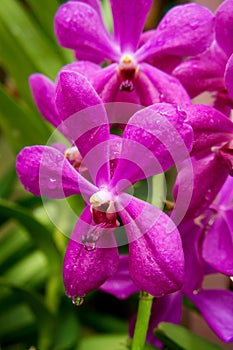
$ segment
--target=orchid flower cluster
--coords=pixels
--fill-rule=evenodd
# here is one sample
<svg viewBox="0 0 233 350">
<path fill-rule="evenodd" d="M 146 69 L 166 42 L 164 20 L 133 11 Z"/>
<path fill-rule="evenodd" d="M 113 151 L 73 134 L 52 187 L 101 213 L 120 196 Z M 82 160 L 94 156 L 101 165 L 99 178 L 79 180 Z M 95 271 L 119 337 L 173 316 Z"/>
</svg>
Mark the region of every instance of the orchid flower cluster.
<svg viewBox="0 0 233 350">
<path fill-rule="evenodd" d="M 148 343 L 160 346 L 152 331 L 160 321 L 180 323 L 183 296 L 187 297 L 199 310 L 213 331 L 225 342 L 233 341 L 233 293 L 227 290 L 209 290 L 202 287 L 205 275 L 217 272 L 227 276 L 233 276 L 233 181 L 233 124 L 230 117 L 233 103 L 233 0 L 225 0 L 214 14 L 206 8 L 193 3 L 176 6 L 166 13 L 156 29 L 142 32 L 153 0 L 110 0 L 113 19 L 113 35 L 106 29 L 98 0 L 72 0 L 65 3 L 59 8 L 55 16 L 55 30 L 59 44 L 74 51 L 75 61 L 61 68 L 54 83 L 41 73 L 30 76 L 30 86 L 36 104 L 43 117 L 63 134 L 69 143 L 69 147 L 63 145 L 37 146 L 26 147 L 19 154 L 17 160 L 18 177 L 26 189 L 35 195 L 56 199 L 78 194 L 83 196 L 84 208 L 76 224 L 69 241 L 64 260 L 63 274 L 66 293 L 76 305 L 80 305 L 88 293 L 98 288 L 119 298 L 124 299 L 141 290 L 156 298 L 153 304 L 147 338 Z M 170 169 L 175 164 L 178 173 L 174 187 L 174 205 L 168 214 L 150 203 L 130 194 L 128 190 L 139 181 L 151 178 Z M 211 93 L 212 101 L 211 105 L 195 103 L 191 100 L 206 91 Z M 123 229 L 127 236 L 128 255 L 119 255 L 118 248 Z M 133 337 L 135 320 L 131 320 L 130 333 Z"/>
</svg>

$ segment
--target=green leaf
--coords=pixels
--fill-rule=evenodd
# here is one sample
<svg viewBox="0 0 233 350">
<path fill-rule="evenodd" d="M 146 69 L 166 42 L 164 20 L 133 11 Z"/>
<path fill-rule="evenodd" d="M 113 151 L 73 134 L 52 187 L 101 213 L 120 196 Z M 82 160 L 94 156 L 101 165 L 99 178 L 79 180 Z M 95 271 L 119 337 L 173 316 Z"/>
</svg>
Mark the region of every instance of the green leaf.
<svg viewBox="0 0 233 350">
<path fill-rule="evenodd" d="M 40 334 L 38 348 L 42 350 L 46 350 L 51 349 L 52 337 L 55 322 L 54 316 L 49 310 L 38 295 L 31 291 L 24 288 L 18 286 L 13 283 L 9 283 L 6 279 L 0 278 L 0 286 L 9 288 L 16 292 L 19 297 L 25 302 L 29 305 L 36 318 L 37 326 L 39 330 Z"/>
<path fill-rule="evenodd" d="M 56 47 L 53 43 L 44 33 L 33 19 L 33 17 L 15 0 L 1 0 L 0 5 L 0 20 L 14 39 L 15 45 L 19 46 L 26 57 L 31 62 L 33 62 L 37 70 L 47 75 L 51 78 L 55 78 L 58 71 L 65 62 L 57 53 Z"/>
<path fill-rule="evenodd" d="M 118 335 L 112 334 L 114 335 L 102 336 L 94 336 L 83 339 L 80 346 L 77 350 L 94 350 L 92 349 L 99 350 L 110 350 L 108 349 L 115 350 L 127 350 L 127 336 L 126 334 L 122 335 Z"/>
<path fill-rule="evenodd" d="M 5 176 L 1 179 L 0 184 L 0 198 L 5 198 L 7 199 L 10 195 L 13 189 L 13 186 L 16 179 L 16 174 L 15 167 L 14 167 L 7 172 Z"/>
<path fill-rule="evenodd" d="M 52 40 L 55 44 L 58 54 L 62 56 L 67 63 L 72 61 L 74 60 L 74 56 L 71 50 L 63 49 L 62 47 L 58 46 L 54 31 L 54 25 L 53 27 L 54 20 L 54 16 L 60 5 L 60 3 L 56 0 L 39 0 L 41 1 L 35 0 L 26 0 L 32 12 L 40 24 L 43 29 L 46 33 Z"/>
<path fill-rule="evenodd" d="M 155 331 L 155 335 L 167 346 L 169 350 L 188 350 L 192 349 L 205 350 L 223 350 L 221 347 L 193 333 L 189 330 L 181 326 L 176 325 L 169 323 L 162 322 Z"/>
<path fill-rule="evenodd" d="M 5 135 L 9 141 L 14 152 L 16 155 L 25 145 L 41 144 L 46 143 L 50 135 L 49 129 L 47 127 L 42 118 L 35 115 L 31 112 L 18 104 L 0 87 L 0 125 Z"/>
<path fill-rule="evenodd" d="M 26 228 L 32 240 L 38 248 L 42 250 L 46 257 L 49 263 L 49 267 L 53 270 L 58 271 L 61 267 L 61 258 L 58 250 L 53 240 L 51 231 L 49 231 L 47 227 L 42 224 L 38 221 L 26 210 L 13 203 L 4 200 L 0 200 L 0 210 L 1 216 L 9 219 L 13 218 L 20 222 L 20 224 Z"/>
</svg>

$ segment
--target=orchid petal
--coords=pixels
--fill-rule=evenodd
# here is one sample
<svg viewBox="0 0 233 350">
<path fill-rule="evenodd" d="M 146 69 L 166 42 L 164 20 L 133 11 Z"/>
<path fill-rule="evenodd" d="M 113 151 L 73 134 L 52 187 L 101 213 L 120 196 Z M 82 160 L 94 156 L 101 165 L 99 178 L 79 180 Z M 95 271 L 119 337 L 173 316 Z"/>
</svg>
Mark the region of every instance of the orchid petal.
<svg viewBox="0 0 233 350">
<path fill-rule="evenodd" d="M 131 117 L 124 131 L 122 143 L 122 150 L 121 159 L 119 159 L 116 171 L 112 180 L 113 184 L 117 183 L 121 179 L 126 179 L 133 183 L 138 180 L 163 172 L 173 165 L 188 157 L 192 144 L 193 135 L 192 130 L 184 121 L 185 117 L 185 112 L 177 106 L 164 103 L 159 103 L 148 107 L 139 111 Z"/>
<path fill-rule="evenodd" d="M 135 51 L 137 47 L 141 33 L 143 30 L 144 25 L 148 14 L 153 2 L 152 0 L 139 0 L 135 1 L 115 0 L 110 0 L 112 11 L 114 23 L 114 35 L 115 39 L 120 43 L 121 51 L 126 53 Z"/>
<path fill-rule="evenodd" d="M 133 197 L 126 194 L 121 194 L 120 198 L 121 204 L 121 209 L 119 213 L 125 227 L 129 242 L 129 265 L 130 275 L 133 281 L 138 288 L 147 292 L 156 297 L 160 297 L 164 295 L 175 291 L 179 289 L 183 283 L 184 265 L 184 260 L 181 239 L 178 231 L 174 224 L 169 217 L 157 208 L 148 203 Z"/>
<path fill-rule="evenodd" d="M 87 4 L 93 8 L 98 13 L 101 18 L 102 18 L 102 14 L 100 2 L 99 0 L 71 0 L 73 1 L 77 1 Z"/>
<path fill-rule="evenodd" d="M 75 194 L 82 193 L 82 195 L 90 197 L 96 191 L 96 187 L 94 186 L 81 176 L 72 166 L 60 151 L 52 147 L 42 146 L 33 146 L 31 147 L 25 147 L 19 154 L 17 158 L 16 168 L 18 176 L 25 189 L 37 196 L 45 196 L 51 198 L 63 198 Z"/>
<path fill-rule="evenodd" d="M 228 90 L 229 95 L 233 98 L 233 54 L 232 54 L 229 59 L 226 67 L 225 76 L 225 80 L 226 86 Z"/>
<path fill-rule="evenodd" d="M 163 102 L 172 103 L 176 104 L 184 108 L 192 103 L 186 91 L 179 81 L 175 78 L 148 64 L 142 63 L 140 66 L 141 71 L 145 74 L 159 94 L 159 102 Z"/>
<path fill-rule="evenodd" d="M 193 162 L 193 166 L 192 173 L 190 173 L 190 169 L 184 166 L 179 172 L 174 189 L 174 193 L 175 199 L 178 189 L 185 202 L 187 198 L 187 193 L 190 193 L 190 181 L 193 182 L 193 187 L 191 199 L 185 216 L 185 220 L 192 219 L 202 214 L 209 206 L 213 201 L 217 195 L 227 178 L 229 173 L 229 168 L 225 161 L 219 155 L 212 153 L 204 158 Z"/>
<path fill-rule="evenodd" d="M 131 295 L 137 292 L 139 292 L 139 290 L 135 285 L 131 279 L 131 278 L 129 274 L 129 269 L 128 256 L 126 255 L 120 255 L 119 264 L 117 272 L 104 283 L 99 289 L 105 292 L 109 293 L 113 295 L 119 299 L 126 299 Z"/>
<path fill-rule="evenodd" d="M 228 177 L 221 190 L 218 195 L 217 202 L 218 206 L 222 205 L 220 206 L 224 207 L 223 206 L 227 207 L 227 206 L 231 205 L 233 197 L 233 180 L 232 176 L 228 176 Z"/>
<path fill-rule="evenodd" d="M 216 39 L 219 45 L 225 52 L 229 57 L 232 54 L 233 50 L 233 40 L 232 36 L 233 24 L 233 1 L 231 0 L 226 0 L 219 6 L 216 13 L 215 26 L 216 35 Z"/>
<path fill-rule="evenodd" d="M 184 56 L 195 55 L 207 49 L 213 38 L 213 31 L 214 17 L 210 10 L 196 4 L 187 4 L 185 5 L 175 6 L 164 16 L 155 32 L 155 35 L 144 44 L 137 52 L 135 56 L 138 61 L 143 61 L 158 53 L 163 53 L 180 56 Z"/>
<path fill-rule="evenodd" d="M 79 61 L 77 62 L 73 62 L 64 66 L 63 65 L 62 71 L 73 71 L 83 75 L 90 81 L 92 81 L 94 75 L 101 70 L 101 67 L 98 65 L 92 62 L 86 61 Z"/>
<path fill-rule="evenodd" d="M 200 246 L 203 232 L 203 228 L 199 225 L 195 224 L 193 220 L 189 220 L 191 221 L 181 223 L 178 228 L 182 238 L 183 247 L 185 259 L 185 277 L 184 284 L 181 291 L 192 293 L 199 290 L 202 286 L 202 283 L 204 278 L 205 268 L 204 262 L 201 255 L 201 248 Z M 192 247 L 192 249 L 189 248 Z"/>
<path fill-rule="evenodd" d="M 217 110 L 210 106 L 204 105 L 199 105 L 195 104 L 189 106 L 186 108 L 187 118 L 187 123 L 193 128 L 194 134 L 194 146 L 193 144 L 192 154 L 196 156 L 201 155 L 210 154 L 211 150 L 211 147 L 231 140 L 233 131 L 233 125 L 232 121 L 223 114 Z"/>
<path fill-rule="evenodd" d="M 92 216 L 90 212 L 90 207 L 86 207 L 80 217 L 77 223 L 68 245 L 64 260 L 63 275 L 66 292 L 69 297 L 84 297 L 89 292 L 100 287 L 104 282 L 116 272 L 118 264 L 118 250 L 115 246 L 103 248 L 96 246 L 96 248 L 90 251 L 86 250 L 83 244 L 76 238 L 87 234 L 86 228 L 91 226 Z M 112 233 L 108 229 L 108 240 L 114 240 Z"/>
<path fill-rule="evenodd" d="M 212 46 L 203 53 L 197 56 L 191 57 L 184 61 L 174 69 L 172 73 L 182 84 L 186 89 L 191 97 L 193 98 L 201 93 L 205 91 L 213 91 L 221 89 L 224 89 L 224 81 L 223 79 L 226 62 L 227 59 L 224 53 L 215 42 Z"/>
<path fill-rule="evenodd" d="M 201 290 L 198 294 L 194 295 L 188 295 L 188 298 L 195 304 L 202 314 L 205 319 L 207 323 L 211 328 L 218 336 L 221 339 L 225 342 L 231 342 L 233 339 L 233 294 L 231 291 L 221 290 Z"/>
<path fill-rule="evenodd" d="M 55 100 L 55 84 L 48 78 L 41 74 L 32 74 L 29 79 L 30 86 L 34 100 L 40 112 L 46 120 L 50 123 L 56 128 L 60 125 L 61 119 L 58 114 L 55 103 L 54 98 Z"/>
<path fill-rule="evenodd" d="M 233 214 L 232 209 L 218 213 L 208 231 L 205 237 L 203 244 L 203 257 L 209 265 L 210 265 L 216 270 L 226 275 L 233 276 L 233 259 L 232 255 L 233 247 L 233 238 L 232 234 L 233 224 L 232 226 Z"/>
<path fill-rule="evenodd" d="M 105 27 L 101 18 L 94 8 L 85 3 L 70 1 L 60 7 L 55 17 L 55 31 L 60 44 L 65 47 L 78 50 L 81 45 L 81 52 L 83 47 L 90 47 L 92 52 L 96 52 L 98 57 L 101 55 L 103 61 L 107 59 L 117 60 L 119 57 L 118 48 L 113 43 L 110 36 Z"/>
<path fill-rule="evenodd" d="M 61 71 L 57 84 L 56 103 L 58 109 L 64 121 L 64 126 L 68 131 L 70 138 L 73 139 L 76 144 L 86 166 L 94 182 L 100 184 L 100 182 L 106 182 L 109 178 L 109 153 L 108 149 L 109 127 L 107 116 L 104 107 L 100 98 L 92 86 L 84 76 L 74 71 Z"/>
</svg>

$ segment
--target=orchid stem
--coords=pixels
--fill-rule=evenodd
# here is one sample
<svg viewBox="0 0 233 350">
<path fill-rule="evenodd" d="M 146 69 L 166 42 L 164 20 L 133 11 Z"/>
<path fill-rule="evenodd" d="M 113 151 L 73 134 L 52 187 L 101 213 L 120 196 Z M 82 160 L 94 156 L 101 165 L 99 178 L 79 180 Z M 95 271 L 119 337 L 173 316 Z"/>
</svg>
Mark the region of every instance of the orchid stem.
<svg viewBox="0 0 233 350">
<path fill-rule="evenodd" d="M 148 293 L 141 291 L 139 295 L 139 302 L 137 318 L 134 333 L 134 337 L 133 337 L 131 350 L 143 350 L 146 338 L 149 323 L 151 311 L 152 304 L 153 300 L 153 296 Z"/>
<path fill-rule="evenodd" d="M 148 329 L 152 305 L 154 297 L 150 294 L 146 292 L 141 291 L 139 295 L 139 302 L 137 318 L 133 337 L 131 350 L 143 350 L 145 345 L 146 337 Z M 152 191 L 149 191 L 149 201 L 161 210 L 163 210 L 164 206 L 164 201 L 166 197 L 166 183 L 164 173 L 152 177 L 149 180 L 149 189 Z"/>
</svg>

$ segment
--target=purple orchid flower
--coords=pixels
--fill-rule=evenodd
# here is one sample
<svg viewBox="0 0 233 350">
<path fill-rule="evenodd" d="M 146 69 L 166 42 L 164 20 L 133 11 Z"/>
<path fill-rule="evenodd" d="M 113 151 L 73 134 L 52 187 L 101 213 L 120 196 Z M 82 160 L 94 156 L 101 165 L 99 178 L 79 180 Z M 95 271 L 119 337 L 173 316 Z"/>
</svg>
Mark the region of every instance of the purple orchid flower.
<svg viewBox="0 0 233 350">
<path fill-rule="evenodd" d="M 230 72 L 233 50 L 232 32 L 233 30 L 233 0 L 225 0 L 218 8 L 215 15 L 215 39 L 210 47 L 204 52 L 196 56 L 190 57 L 185 60 L 174 69 L 172 74 L 178 79 L 179 79 L 188 92 L 191 98 L 196 96 L 205 91 L 215 92 L 214 106 L 225 114 L 229 116 L 230 112 L 233 107 L 233 96 L 231 88 L 229 87 L 232 75 Z"/>
<path fill-rule="evenodd" d="M 63 155 L 59 150 L 48 146 L 39 146 L 27 147 L 20 152 L 17 159 L 17 171 L 19 178 L 26 189 L 37 195 L 42 195 L 51 198 L 63 198 L 73 194 L 82 193 L 86 205 L 74 229 L 66 251 L 63 273 L 67 295 L 79 303 L 88 292 L 97 288 L 116 272 L 119 258 L 116 239 L 113 233 L 118 228 L 120 219 L 127 233 L 129 245 L 130 274 L 136 286 L 156 296 L 161 296 L 179 289 L 183 278 L 183 261 L 182 246 L 178 230 L 169 217 L 152 205 L 126 193 L 126 189 L 137 181 L 165 170 L 175 163 L 187 156 L 192 144 L 192 128 L 184 123 L 184 112 L 175 106 L 164 103 L 153 105 L 134 114 L 125 128 L 122 138 L 110 136 L 107 114 L 99 96 L 84 76 L 72 71 L 62 71 L 58 78 L 56 92 L 56 108 L 62 121 L 61 127 L 77 147 L 93 182 L 84 178 Z"/>
<path fill-rule="evenodd" d="M 184 56 L 195 55 L 206 50 L 212 41 L 213 29 L 213 15 L 208 9 L 195 4 L 191 4 L 174 7 L 164 17 L 156 30 L 150 31 L 148 35 L 141 35 L 148 13 L 152 4 L 152 0 L 144 0 L 127 2 L 123 0 L 110 0 L 113 17 L 115 35 L 111 36 L 105 27 L 100 13 L 99 1 L 92 1 L 69 1 L 60 7 L 55 17 L 55 30 L 59 43 L 63 46 L 75 50 L 77 59 L 91 61 L 95 63 L 106 62 L 111 64 L 101 70 L 97 68 L 96 73 L 92 75 L 91 82 L 102 98 L 104 102 L 121 101 L 131 102 L 146 106 L 159 102 L 176 103 L 183 107 L 191 102 L 189 97 L 179 81 L 159 68 L 163 66 L 171 67 Z M 152 66 L 152 62 L 158 62 L 158 68 Z"/>
<path fill-rule="evenodd" d="M 162 347 L 162 345 L 154 335 L 154 330 L 160 322 L 168 322 L 177 324 L 181 321 L 182 305 L 182 297 L 184 296 L 190 300 L 199 310 L 207 323 L 219 338 L 225 342 L 231 342 L 233 338 L 233 294 L 231 291 L 221 290 L 202 289 L 202 284 L 205 274 L 213 273 L 217 272 L 206 265 L 203 253 L 206 248 L 203 247 L 203 236 L 205 233 L 205 226 L 197 225 L 190 221 L 182 224 L 179 228 L 182 235 L 183 245 L 185 256 L 185 275 L 184 284 L 181 290 L 158 299 L 154 300 L 151 315 L 147 336 L 147 342 L 158 347 Z M 123 299 L 134 293 L 140 292 L 130 277 L 129 273 L 128 256 L 120 256 L 120 262 L 117 273 L 100 287 L 101 290 L 111 294 L 118 298 Z M 133 336 L 135 321 L 135 317 L 133 317 L 130 323 L 129 332 L 130 336 Z M 221 191 L 221 197 L 229 189 L 230 183 Z M 208 250 L 211 251 L 212 247 L 211 245 Z M 232 178 L 229 180 L 232 185 Z M 224 253 L 224 247 L 221 253 Z"/>
<path fill-rule="evenodd" d="M 229 174 L 232 174 L 232 167 L 233 125 L 232 121 L 223 114 L 210 106 L 202 105 L 192 105 L 186 109 L 187 115 L 187 123 L 192 126 L 194 133 L 194 145 L 191 153 L 193 169 L 193 189 L 191 201 L 186 214 L 184 220 L 194 219 L 203 213 L 214 200 L 225 182 Z M 190 185 L 190 171 L 187 167 L 183 166 L 177 177 L 174 193 L 175 197 L 178 187 L 185 201 L 185 197 Z M 179 182 L 183 184 L 179 187 Z"/>
</svg>

